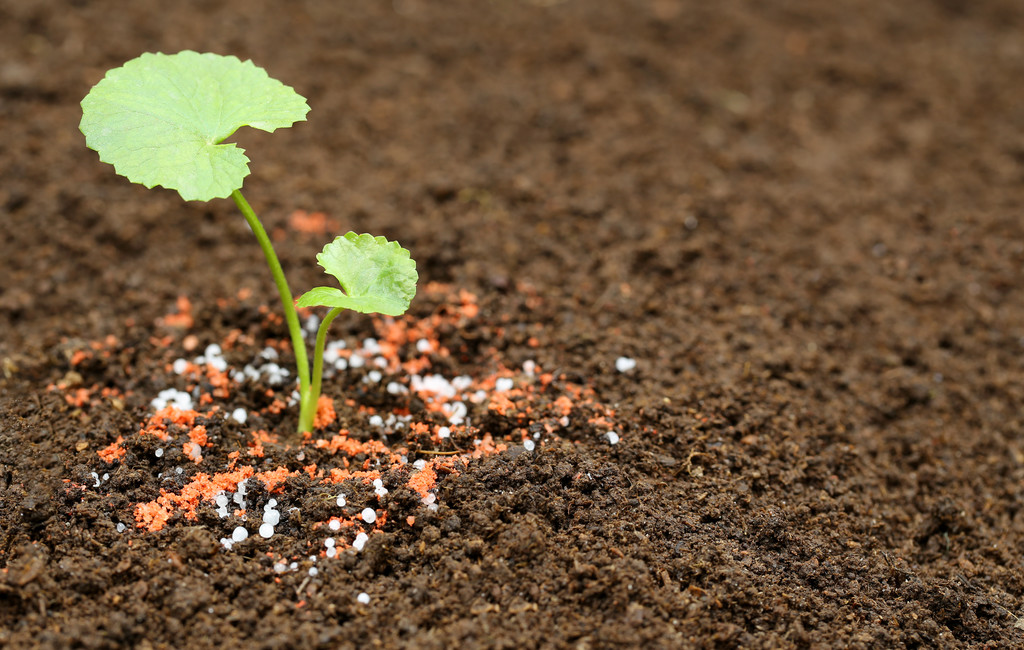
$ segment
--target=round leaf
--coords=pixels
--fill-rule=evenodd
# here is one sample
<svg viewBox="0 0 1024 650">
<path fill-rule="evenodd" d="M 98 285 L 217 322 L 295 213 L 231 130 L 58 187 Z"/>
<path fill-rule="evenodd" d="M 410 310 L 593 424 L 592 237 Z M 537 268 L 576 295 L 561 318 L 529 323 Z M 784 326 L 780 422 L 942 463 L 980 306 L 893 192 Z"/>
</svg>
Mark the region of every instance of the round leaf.
<svg viewBox="0 0 1024 650">
<path fill-rule="evenodd" d="M 149 188 L 158 185 L 178 191 L 185 200 L 207 200 L 227 197 L 242 185 L 249 172 L 247 156 L 234 144 L 219 144 L 243 125 L 270 132 L 303 120 L 309 108 L 303 97 L 253 64 L 231 56 L 185 51 L 173 55 L 146 53 L 110 71 L 82 100 L 83 117 L 79 126 L 89 147 L 99 152 L 100 160 L 114 165 L 116 172 Z"/>
<path fill-rule="evenodd" d="M 342 288 L 317 287 L 304 294 L 297 302 L 299 307 L 325 306 L 346 308 L 363 313 L 378 313 L 394 316 L 404 313 L 415 294 L 418 277 L 415 261 L 411 259 L 409 251 L 383 237 L 350 232 L 326 245 L 316 259 L 327 273 L 337 278 Z"/>
</svg>

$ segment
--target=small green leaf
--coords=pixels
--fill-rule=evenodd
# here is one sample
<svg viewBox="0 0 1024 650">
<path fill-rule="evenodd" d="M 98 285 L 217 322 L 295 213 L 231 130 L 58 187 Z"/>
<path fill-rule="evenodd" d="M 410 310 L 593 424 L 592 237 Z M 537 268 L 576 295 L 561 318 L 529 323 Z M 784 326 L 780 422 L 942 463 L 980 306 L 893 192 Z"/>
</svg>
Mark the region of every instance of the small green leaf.
<svg viewBox="0 0 1024 650">
<path fill-rule="evenodd" d="M 404 314 L 415 294 L 418 277 L 415 261 L 411 259 L 410 253 L 396 242 L 388 242 L 385 237 L 350 232 L 326 245 L 316 259 L 327 273 L 336 277 L 343 288 L 317 287 L 304 294 L 297 302 L 298 307 L 324 306 L 345 308 L 363 313 L 378 313 L 394 316 Z"/>
<path fill-rule="evenodd" d="M 237 57 L 184 51 L 174 54 L 146 53 L 108 72 L 81 102 L 83 115 L 80 126 L 88 147 L 98 151 L 101 161 L 114 165 L 116 172 L 151 189 L 157 185 L 177 190 L 184 200 L 205 200 L 225 198 L 241 186 L 249 172 L 247 156 L 234 144 L 219 144 L 243 125 L 270 132 L 304 120 L 309 108 L 304 98 L 249 61 L 241 62 Z"/>
</svg>

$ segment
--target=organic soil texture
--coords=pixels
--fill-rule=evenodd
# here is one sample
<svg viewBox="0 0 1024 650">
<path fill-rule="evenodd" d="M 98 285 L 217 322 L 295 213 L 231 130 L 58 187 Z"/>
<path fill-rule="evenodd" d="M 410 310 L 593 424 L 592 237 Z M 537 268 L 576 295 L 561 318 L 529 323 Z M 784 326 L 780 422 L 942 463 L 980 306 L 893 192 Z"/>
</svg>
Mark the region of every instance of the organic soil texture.
<svg viewBox="0 0 1024 650">
<path fill-rule="evenodd" d="M 1024 648 L 1024 4 L 1016 0 L 828 1 L 569 0 L 69 2 L 9 0 L 0 5 L 0 646 L 12 648 Z M 273 283 L 254 237 L 229 200 L 185 204 L 174 192 L 132 185 L 84 147 L 79 102 L 105 72 L 144 52 L 185 49 L 249 57 L 310 100 L 309 120 L 271 134 L 243 128 L 233 136 L 252 161 L 245 194 L 268 226 L 296 294 L 327 281 L 314 256 L 332 238 L 352 229 L 399 240 L 419 263 L 420 291 L 404 318 L 344 315 L 335 322 L 317 430 L 297 436 L 293 356 Z M 323 312 L 302 313 L 309 328 Z"/>
</svg>

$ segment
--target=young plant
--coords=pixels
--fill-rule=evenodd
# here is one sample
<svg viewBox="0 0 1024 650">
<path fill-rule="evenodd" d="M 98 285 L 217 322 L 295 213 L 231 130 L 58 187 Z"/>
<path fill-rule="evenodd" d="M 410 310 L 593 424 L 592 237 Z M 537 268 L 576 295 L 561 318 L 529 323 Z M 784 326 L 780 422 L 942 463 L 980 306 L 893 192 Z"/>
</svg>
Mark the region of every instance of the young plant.
<svg viewBox="0 0 1024 650">
<path fill-rule="evenodd" d="M 269 132 L 305 120 L 309 107 L 303 97 L 250 62 L 231 56 L 183 51 L 176 54 L 146 53 L 112 70 L 82 100 L 83 115 L 80 126 L 88 147 L 98 152 L 101 161 L 112 164 L 118 174 L 149 188 L 159 185 L 177 191 L 185 201 L 232 197 L 258 240 L 279 292 L 296 359 L 300 398 L 299 433 L 311 431 L 320 395 L 324 342 L 329 325 L 342 309 L 390 315 L 404 314 L 415 293 L 417 271 L 408 251 L 382 237 L 349 233 L 330 242 L 316 258 L 326 271 L 338 279 L 343 289 L 319 287 L 301 296 L 299 307 L 325 306 L 332 308 L 319 327 L 312 371 L 292 293 L 267 233 L 241 191 L 249 160 L 236 144 L 223 142 L 240 127 L 248 126 Z"/>
</svg>

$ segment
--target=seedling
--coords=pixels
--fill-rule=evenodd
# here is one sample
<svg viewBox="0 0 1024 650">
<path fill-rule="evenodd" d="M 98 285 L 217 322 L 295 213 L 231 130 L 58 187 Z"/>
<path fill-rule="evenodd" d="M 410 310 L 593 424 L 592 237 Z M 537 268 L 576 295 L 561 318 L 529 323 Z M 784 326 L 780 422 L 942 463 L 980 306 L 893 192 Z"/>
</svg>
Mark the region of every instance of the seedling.
<svg viewBox="0 0 1024 650">
<path fill-rule="evenodd" d="M 88 147 L 97 151 L 101 161 L 112 164 L 117 173 L 150 189 L 157 185 L 177 191 L 183 199 L 204 201 L 232 197 L 258 240 L 278 290 L 296 357 L 300 399 L 299 432 L 311 431 L 320 396 L 324 345 L 328 326 L 343 309 L 396 316 L 405 313 L 414 294 L 418 274 L 408 251 L 384 238 L 351 232 L 330 242 L 317 257 L 320 264 L 341 283 L 341 288 L 317 287 L 298 300 L 300 307 L 326 306 L 330 308 L 317 333 L 312 374 L 292 293 L 267 233 L 241 191 L 249 160 L 236 144 L 223 142 L 240 127 L 248 126 L 269 132 L 305 120 L 309 107 L 303 97 L 250 62 L 231 56 L 183 51 L 176 54 L 146 53 L 112 70 L 83 98 L 81 128 Z"/>
</svg>

